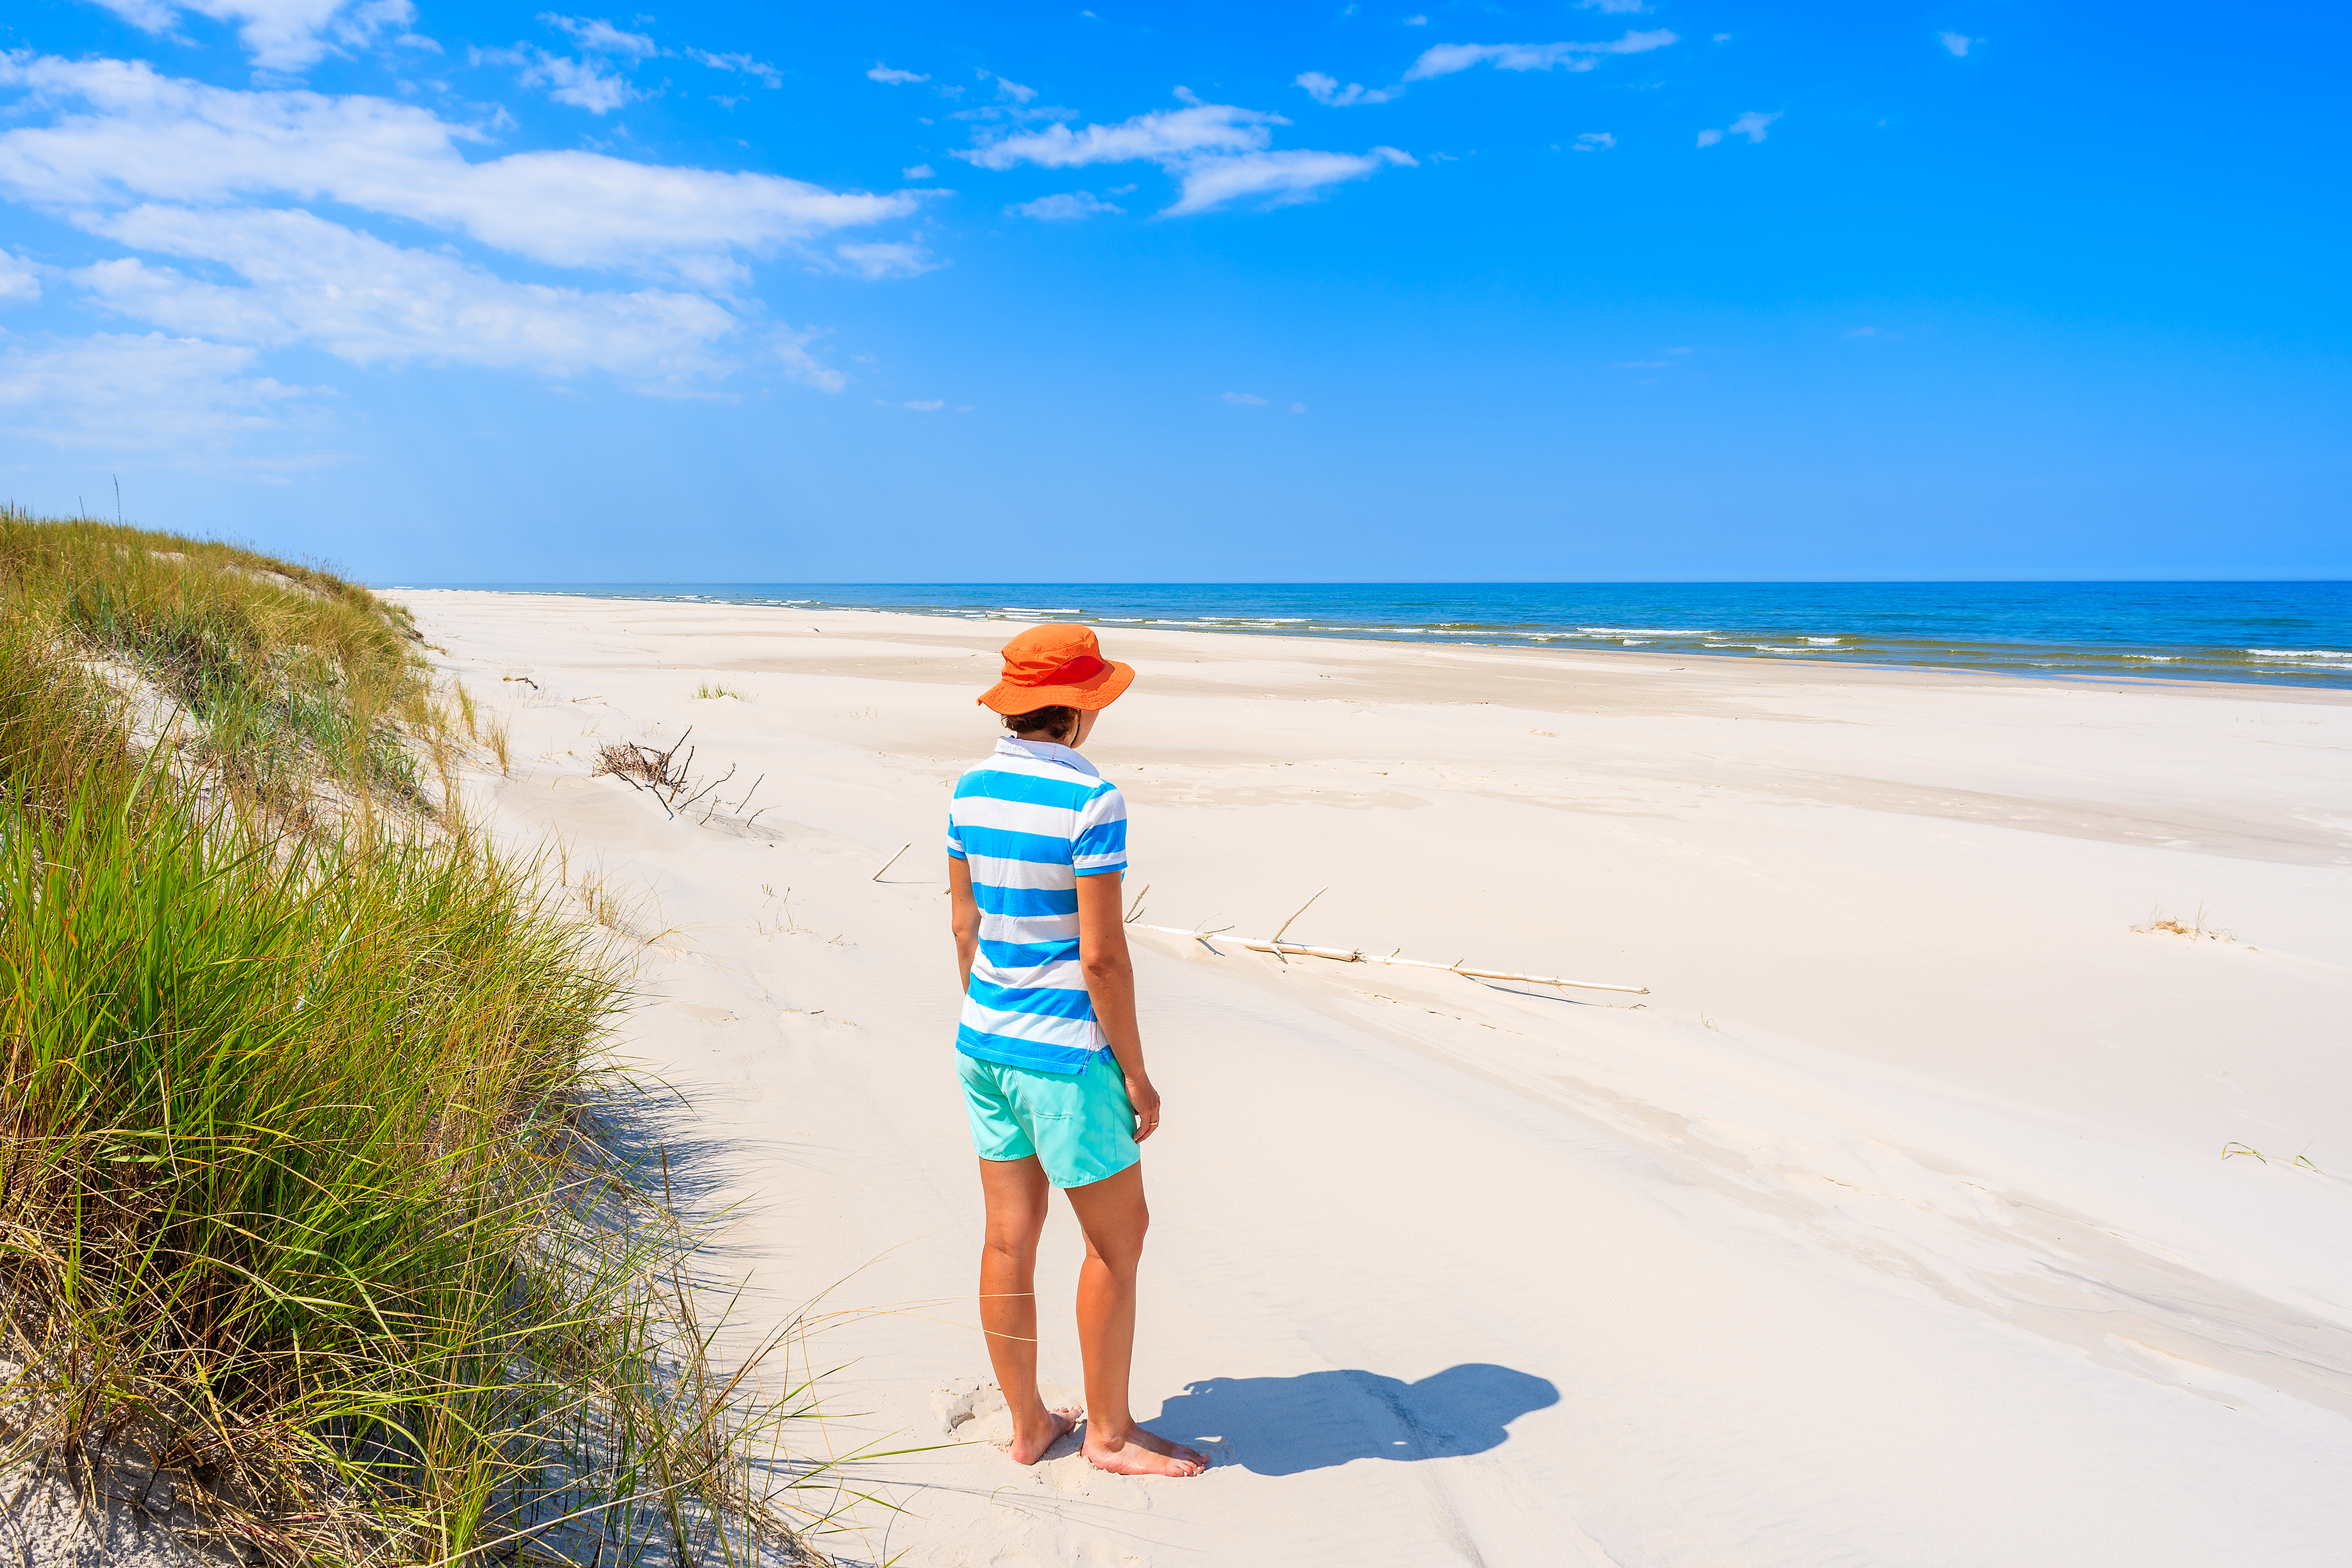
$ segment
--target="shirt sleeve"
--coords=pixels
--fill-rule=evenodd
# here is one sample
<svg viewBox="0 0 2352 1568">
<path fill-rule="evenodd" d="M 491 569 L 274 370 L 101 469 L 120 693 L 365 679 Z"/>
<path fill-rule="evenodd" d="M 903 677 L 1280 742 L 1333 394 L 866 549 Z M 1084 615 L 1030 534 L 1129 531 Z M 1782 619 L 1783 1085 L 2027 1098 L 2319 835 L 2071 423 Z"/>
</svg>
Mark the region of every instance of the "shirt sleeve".
<svg viewBox="0 0 2352 1568">
<path fill-rule="evenodd" d="M 1124 871 L 1127 868 L 1127 814 L 1122 795 L 1115 786 L 1107 784 L 1079 809 L 1072 850 L 1072 865 L 1076 876 L 1083 877 Z"/>
<path fill-rule="evenodd" d="M 963 860 L 968 858 L 961 834 L 961 828 L 951 806 L 949 816 L 946 847 L 949 857 L 956 860 Z"/>
</svg>

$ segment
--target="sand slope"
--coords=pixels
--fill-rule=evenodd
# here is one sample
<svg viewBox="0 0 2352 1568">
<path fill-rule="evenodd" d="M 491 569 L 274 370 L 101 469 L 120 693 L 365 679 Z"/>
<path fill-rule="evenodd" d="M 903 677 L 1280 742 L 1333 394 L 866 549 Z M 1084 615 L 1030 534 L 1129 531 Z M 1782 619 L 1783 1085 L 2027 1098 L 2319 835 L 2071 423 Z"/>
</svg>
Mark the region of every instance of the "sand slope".
<svg viewBox="0 0 2352 1568">
<path fill-rule="evenodd" d="M 1216 1449 L 1219 1468 L 1187 1484 L 1102 1478 L 1067 1456 L 1024 1471 L 993 1451 L 986 1362 L 968 1306 L 980 1209 L 948 1053 L 956 1003 L 938 841 L 948 781 L 992 736 L 972 701 L 1006 629 L 890 616 L 422 592 L 404 595 L 447 663 L 512 718 L 514 774 L 477 781 L 500 831 L 520 845 L 555 837 L 639 897 L 646 1008 L 629 1047 L 690 1099 L 678 1176 L 700 1205 L 738 1205 L 719 1267 L 749 1276 L 745 1335 L 825 1288 L 845 1318 L 818 1339 L 835 1447 L 953 1445 L 860 1468 L 903 1511 L 865 1508 L 832 1547 L 852 1561 L 940 1564 L 2033 1564 L 2352 1561 L 2352 701 L 2274 689 L 2087 683 L 1132 631 L 1111 636 L 1142 674 L 1088 751 L 1129 795 L 1145 923 L 1266 930 L 1327 883 L 1294 939 L 1649 984 L 1651 996 L 1543 993 L 1138 936 L 1146 1037 L 1169 1118 L 1146 1163 L 1154 1209 L 1135 1402 L 1160 1430 Z M 682 821 L 588 768 L 602 742 L 674 737 L 690 722 L 702 766 L 765 774 L 765 815 Z M 1043 1360 L 1049 1383 L 1078 1383 L 1066 1299 L 1078 1249 L 1066 1215 L 1047 1235 Z M 2202 910 L 2214 938 L 2132 929 Z M 692 700 L 704 679 L 751 700 Z"/>
</svg>

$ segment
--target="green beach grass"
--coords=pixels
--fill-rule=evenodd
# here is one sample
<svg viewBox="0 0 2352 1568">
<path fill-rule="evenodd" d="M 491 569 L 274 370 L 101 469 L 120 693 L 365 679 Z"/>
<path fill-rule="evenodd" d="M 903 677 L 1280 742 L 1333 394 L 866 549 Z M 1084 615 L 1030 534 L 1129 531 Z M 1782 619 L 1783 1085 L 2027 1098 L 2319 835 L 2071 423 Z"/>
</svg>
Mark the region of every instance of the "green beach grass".
<svg viewBox="0 0 2352 1568">
<path fill-rule="evenodd" d="M 686 1269 L 694 1237 L 668 1211 L 656 1152 L 629 1152 L 606 1130 L 627 1091 L 599 1050 L 625 980 L 593 931 L 553 904 L 534 868 L 502 860 L 457 812 L 450 772 L 478 723 L 469 700 L 440 700 L 404 613 L 329 574 L 227 547 L 82 521 L 45 521 L 0 512 L 0 1465 L 50 1468 L 95 1497 L 143 1459 L 173 1477 L 184 1524 L 249 1562 L 436 1563 L 487 1560 L 816 1561 L 794 1533 L 828 1482 L 780 1455 L 795 1394 L 755 1395 L 750 1369 L 712 1366 Z"/>
</svg>

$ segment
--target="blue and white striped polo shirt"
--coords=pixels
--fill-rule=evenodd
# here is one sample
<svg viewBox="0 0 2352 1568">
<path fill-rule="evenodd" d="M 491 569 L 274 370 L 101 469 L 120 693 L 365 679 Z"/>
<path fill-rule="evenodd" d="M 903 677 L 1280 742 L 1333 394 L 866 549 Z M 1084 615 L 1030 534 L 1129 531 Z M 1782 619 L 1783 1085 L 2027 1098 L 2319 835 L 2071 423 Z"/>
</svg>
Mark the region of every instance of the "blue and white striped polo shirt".
<svg viewBox="0 0 2352 1568">
<path fill-rule="evenodd" d="M 1125 870 L 1127 814 L 1121 795 L 1078 752 L 1058 743 L 1006 737 L 998 741 L 994 754 L 961 775 L 950 805 L 947 852 L 967 863 L 981 915 L 979 945 L 959 1026 L 958 1049 L 984 1059 L 1055 1073 L 1077 1074 L 1107 1048 L 1097 1027 L 1080 967 L 1076 878 Z"/>
</svg>

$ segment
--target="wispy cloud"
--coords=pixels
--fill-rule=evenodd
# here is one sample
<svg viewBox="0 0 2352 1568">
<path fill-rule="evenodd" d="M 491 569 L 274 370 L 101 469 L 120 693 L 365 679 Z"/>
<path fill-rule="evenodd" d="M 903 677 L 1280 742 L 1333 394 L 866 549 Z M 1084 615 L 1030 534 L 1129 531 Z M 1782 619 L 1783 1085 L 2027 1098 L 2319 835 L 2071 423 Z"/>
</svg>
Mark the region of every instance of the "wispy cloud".
<svg viewBox="0 0 2352 1568">
<path fill-rule="evenodd" d="M 1200 161 L 1187 166 L 1182 174 L 1180 200 L 1165 211 L 1171 216 L 1202 212 L 1238 200 L 1265 196 L 1269 206 L 1307 200 L 1324 187 L 1370 176 L 1388 166 L 1418 166 L 1412 155 L 1393 147 L 1379 146 L 1363 154 L 1307 151 L 1266 151 Z"/>
<path fill-rule="evenodd" d="M 1006 216 L 1024 216 L 1045 222 L 1068 222 L 1103 214 L 1121 214 L 1126 209 L 1083 191 L 1054 194 L 1027 202 L 1006 206 L 1003 210 Z"/>
<path fill-rule="evenodd" d="M 1437 45 L 1424 51 L 1403 76 L 1407 82 L 1457 73 L 1485 63 L 1501 70 L 1524 71 L 1564 68 L 1572 71 L 1591 70 L 1601 57 L 1644 53 L 1678 43 L 1678 36 L 1666 28 L 1641 32 L 1632 31 L 1613 41 Z"/>
<path fill-rule="evenodd" d="M 385 32 L 404 33 L 415 20 L 413 0 L 97 0 L 132 26 L 152 34 L 169 34 L 185 13 L 193 12 L 215 21 L 237 25 L 240 42 L 256 66 L 271 71 L 299 72 L 334 51 L 372 47 Z"/>
<path fill-rule="evenodd" d="M 1579 135 L 1573 145 L 1573 150 L 1580 153 L 1597 153 L 1613 148 L 1617 143 L 1612 132 L 1586 132 Z"/>
<path fill-rule="evenodd" d="M 886 63 L 878 60 L 865 74 L 869 79 L 887 85 L 907 85 L 926 82 L 930 79 L 929 75 L 888 67 Z"/>
<path fill-rule="evenodd" d="M 37 302 L 41 297 L 40 278 L 33 266 L 21 258 L 0 250 L 0 304 L 13 305 Z"/>
<path fill-rule="evenodd" d="M 175 454 L 191 465 L 268 479 L 340 460 L 332 454 L 310 453 L 289 458 L 255 457 L 249 441 L 297 423 L 316 423 L 322 389 L 296 386 L 254 373 L 259 354 L 252 348 L 158 334 L 99 333 L 69 343 L 13 346 L 0 353 L 0 429 L 64 449 Z"/>
<path fill-rule="evenodd" d="M 680 51 L 684 57 L 713 69 L 740 73 L 760 79 L 768 89 L 781 89 L 783 73 L 777 68 L 741 52 L 718 53 L 688 47 Z"/>
<path fill-rule="evenodd" d="M 1003 171 L 1025 162 L 1045 167 L 1070 167 L 1097 163 L 1180 158 L 1205 153 L 1258 149 L 1270 145 L 1272 125 L 1291 123 L 1281 116 L 1227 105 L 1200 104 L 1178 110 L 1148 112 L 1114 125 L 1091 124 L 1077 132 L 1060 122 L 1038 131 L 1015 134 L 953 154 L 985 168 Z"/>
<path fill-rule="evenodd" d="M 530 45 L 520 43 L 509 48 L 471 50 L 472 63 L 516 67 L 518 84 L 529 89 L 544 89 L 551 100 L 602 115 L 622 107 L 642 95 L 604 59 L 559 56 Z"/>
<path fill-rule="evenodd" d="M 1145 160 L 1157 163 L 1180 180 L 1180 195 L 1162 216 L 1198 214 L 1235 201 L 1263 197 L 1270 206 L 1309 199 L 1323 187 L 1368 176 L 1388 166 L 1415 164 L 1412 156 L 1393 147 L 1378 147 L 1360 154 L 1306 150 L 1271 151 L 1272 128 L 1291 123 L 1280 114 L 1192 100 L 1181 109 L 1143 113 L 1112 125 L 1092 124 L 1075 130 L 1065 122 L 1008 135 L 954 154 L 982 167 L 1002 171 L 1025 163 L 1053 169 Z"/>
<path fill-rule="evenodd" d="M 846 243 L 837 246 L 834 254 L 851 269 L 869 279 L 915 276 L 947 265 L 932 257 L 921 244 L 902 241 Z"/>
<path fill-rule="evenodd" d="M 904 179 L 918 181 L 936 179 L 936 172 L 929 163 L 919 163 L 902 168 L 901 174 Z"/>
<path fill-rule="evenodd" d="M 104 308 L 180 334 L 263 347 L 312 346 L 360 366 L 424 363 L 525 370 L 559 377 L 602 370 L 647 384 L 707 381 L 725 374 L 732 361 L 720 345 L 748 333 L 745 320 L 701 294 L 660 290 L 584 290 L 502 280 L 484 268 L 436 251 L 404 248 L 299 210 L 246 208 L 204 211 L 143 205 L 96 225 L 100 232 L 137 250 L 215 264 L 237 275 L 244 286 L 215 283 L 136 258 L 102 261 L 72 273 L 72 280 Z"/>
<path fill-rule="evenodd" d="M 1644 0 L 1575 0 L 1578 8 L 1596 11 L 1604 15 L 1635 14 L 1650 9 Z"/>
<path fill-rule="evenodd" d="M 1233 405 L 1254 405 L 1262 406 L 1266 405 L 1267 401 L 1265 397 L 1246 393 L 1228 391 L 1222 394 L 1222 401 Z"/>
<path fill-rule="evenodd" d="M 782 176 L 649 164 L 583 151 L 529 152 L 469 162 L 459 150 L 484 135 L 418 107 L 381 98 L 222 89 L 164 77 L 142 63 L 0 56 L 0 84 L 27 94 L 19 110 L 51 110 L 50 121 L 0 132 L 0 195 L 86 222 L 89 215 L 152 201 L 205 206 L 269 200 L 329 201 L 461 234 L 495 248 L 561 267 L 623 269 L 730 289 L 745 281 L 740 257 L 774 254 L 835 232 L 912 216 L 922 199 L 916 193 L 844 193 Z"/>
<path fill-rule="evenodd" d="M 1310 71 L 1302 73 L 1295 79 L 1295 85 L 1304 89 L 1319 103 L 1332 107 L 1385 103 L 1400 96 L 1406 90 L 1402 85 L 1381 89 L 1368 89 L 1359 83 L 1340 84 L 1336 79 L 1323 73 Z"/>
<path fill-rule="evenodd" d="M 551 13 L 540 13 L 537 19 L 569 35 L 582 49 L 617 57 L 652 58 L 659 53 L 658 47 L 651 37 L 621 29 L 606 19 L 582 19 Z"/>
<path fill-rule="evenodd" d="M 1955 58 L 1966 58 L 1973 45 L 1984 40 L 1952 31 L 1944 31 L 1937 34 L 1938 41 Z"/>
<path fill-rule="evenodd" d="M 1714 145 L 1723 141 L 1727 135 L 1744 135 L 1751 145 L 1767 139 L 1768 128 L 1782 116 L 1782 112 L 1748 111 L 1739 116 L 1727 129 L 1705 129 L 1697 133 L 1696 145 L 1703 148 Z"/>
</svg>

